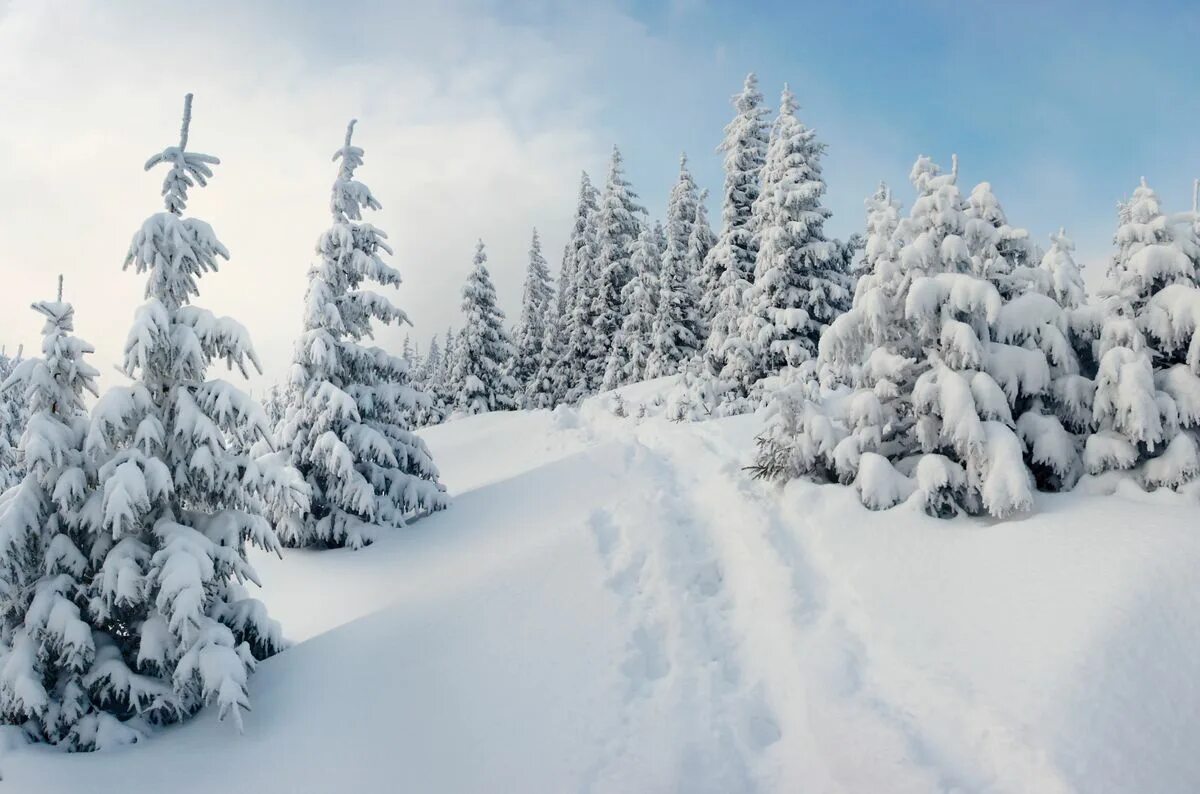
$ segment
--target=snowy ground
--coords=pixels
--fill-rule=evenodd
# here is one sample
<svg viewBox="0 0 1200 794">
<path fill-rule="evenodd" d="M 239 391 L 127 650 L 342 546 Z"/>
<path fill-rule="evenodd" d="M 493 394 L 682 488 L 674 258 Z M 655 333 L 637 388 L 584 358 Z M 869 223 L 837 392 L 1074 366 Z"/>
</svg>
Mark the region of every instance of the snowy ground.
<svg viewBox="0 0 1200 794">
<path fill-rule="evenodd" d="M 71 756 L 25 747 L 0 757 L 3 791 L 510 792 L 1189 792 L 1200 790 L 1200 532 L 1200 507 L 1175 494 L 1042 497 L 1034 517 L 1009 522 L 935 521 L 905 508 L 869 513 L 847 488 L 796 483 L 783 490 L 751 481 L 741 469 L 752 453 L 756 419 L 744 417 L 690 425 L 612 417 L 593 401 L 582 409 L 493 415 L 452 422 L 424 433 L 456 499 L 452 508 L 361 552 L 290 553 L 286 560 L 257 559 L 270 607 L 297 645 L 259 667 L 243 737 L 210 713 L 125 751 Z"/>
</svg>

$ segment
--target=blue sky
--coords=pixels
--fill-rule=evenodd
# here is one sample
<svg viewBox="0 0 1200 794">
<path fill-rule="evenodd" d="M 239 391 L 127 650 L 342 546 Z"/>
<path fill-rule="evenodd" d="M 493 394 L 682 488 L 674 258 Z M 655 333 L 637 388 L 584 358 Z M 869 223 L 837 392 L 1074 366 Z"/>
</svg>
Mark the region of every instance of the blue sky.
<svg viewBox="0 0 1200 794">
<path fill-rule="evenodd" d="M 825 164 L 832 233 L 842 237 L 863 227 L 863 200 L 883 178 L 907 201 L 909 167 L 921 152 L 948 167 L 951 153 L 959 154 L 963 189 L 990 180 L 1013 223 L 1028 227 L 1039 241 L 1065 225 L 1094 283 L 1109 253 L 1116 204 L 1144 174 L 1171 210 L 1188 208 L 1193 177 L 1200 176 L 1200 91 L 1196 90 L 1200 8 L 1186 3 L 848 2 L 477 0 L 329 3 L 312 0 L 222 0 L 186 5 L 130 0 L 0 0 L 0 107 L 19 111 L 0 131 L 0 236 L 0 344 L 36 345 L 40 324 L 28 309 L 64 272 L 83 335 L 95 343 L 102 372 L 111 373 L 143 285 L 120 267 L 129 238 L 144 217 L 158 208 L 159 175 L 141 172 L 146 157 L 174 141 L 182 93 L 197 93 L 191 145 L 223 158 L 211 185 L 194 196 L 188 208 L 212 224 L 234 255 L 232 263 L 203 281 L 200 304 L 245 322 L 267 370 L 255 386 L 285 377 L 316 237 L 327 224 L 331 160 L 350 116 L 360 118 L 355 140 L 367 149 L 363 177 L 384 205 L 371 220 L 390 234 L 405 283 L 395 296 L 423 341 L 459 321 L 459 293 L 477 238 L 485 239 L 501 303 L 511 318 L 517 312 L 531 226 L 539 227 L 555 267 L 570 224 L 581 168 L 601 181 L 612 143 L 621 145 L 630 177 L 653 215 L 660 218 L 684 149 L 699 183 L 717 194 L 722 183 L 717 145 L 746 72 L 757 71 L 771 107 L 786 80 L 801 101 L 801 116 L 829 146 Z M 380 342 L 397 346 L 405 331 L 381 330 Z"/>
<path fill-rule="evenodd" d="M 803 117 L 828 143 L 827 173 L 834 230 L 844 235 L 862 223 L 861 201 L 879 179 L 888 179 L 900 197 L 907 197 L 907 170 L 917 153 L 927 153 L 948 167 L 951 152 L 958 152 L 965 189 L 981 180 L 991 181 L 1014 223 L 1028 226 L 1041 240 L 1058 225 L 1066 225 L 1085 258 L 1104 257 L 1115 220 L 1115 203 L 1130 192 L 1144 174 L 1171 208 L 1183 209 L 1190 201 L 1192 177 L 1200 176 L 1199 5 L 1194 3 L 935 2 L 911 3 L 636 3 L 628 8 L 651 32 L 678 49 L 679 62 L 667 80 L 687 96 L 668 99 L 652 85 L 631 91 L 624 85 L 606 91 L 605 123 L 628 150 L 635 181 L 654 183 L 647 195 L 662 196 L 658 185 L 671 169 L 657 164 L 682 145 L 693 151 L 702 183 L 718 185 L 717 162 L 708 154 L 729 111 L 723 97 L 736 89 L 745 71 L 756 70 L 770 101 L 787 80 L 800 99 Z"/>
</svg>

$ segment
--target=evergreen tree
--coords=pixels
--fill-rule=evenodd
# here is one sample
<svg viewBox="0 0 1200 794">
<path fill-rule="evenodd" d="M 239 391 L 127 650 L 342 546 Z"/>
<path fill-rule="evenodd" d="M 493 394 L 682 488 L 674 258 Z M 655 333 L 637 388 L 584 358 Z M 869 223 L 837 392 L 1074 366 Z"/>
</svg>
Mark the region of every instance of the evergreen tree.
<svg viewBox="0 0 1200 794">
<path fill-rule="evenodd" d="M 240 711 L 248 706 L 247 678 L 257 662 L 282 648 L 280 629 L 257 600 L 247 597 L 241 583 L 258 580 L 245 555 L 248 542 L 269 550 L 278 550 L 274 529 L 259 511 L 264 504 L 274 511 L 288 505 L 300 513 L 308 509 L 307 492 L 299 476 L 276 457 L 253 460 L 243 452 L 270 432 L 264 412 L 247 394 L 226 381 L 206 377 L 211 362 L 222 359 L 243 374 L 258 363 L 243 326 L 194 305 L 200 277 L 229 255 L 207 222 L 183 217 L 189 187 L 206 184 L 218 159 L 187 150 L 191 95 L 187 95 L 180 142 L 149 159 L 147 170 L 161 163 L 170 166 L 162 191 L 167 211 L 150 216 L 134 236 L 124 266 L 147 276 L 146 301 L 138 310 L 124 349 L 123 371 L 133 383 L 110 389 L 94 407 L 84 451 L 98 463 L 97 484 L 78 514 L 94 543 L 84 553 L 95 571 L 85 598 L 96 652 L 85 684 L 98 719 L 80 726 L 73 743 L 85 748 L 137 739 L 139 720 L 157 724 L 180 720 L 210 702 L 240 725 Z M 78 566 L 69 554 L 62 564 Z M 68 492 L 61 480 L 56 491 Z"/>
<path fill-rule="evenodd" d="M 645 376 L 651 378 L 674 374 L 682 363 L 693 357 L 701 347 L 704 323 L 699 310 L 700 295 L 696 283 L 695 259 L 689 255 L 700 202 L 697 189 L 688 169 L 685 155 L 681 160 L 679 178 L 668 199 L 666 234 L 667 246 L 662 258 L 650 357 L 646 365 Z M 697 238 L 698 247 L 703 242 Z"/>
<path fill-rule="evenodd" d="M 544 322 L 543 337 L 537 370 L 526 388 L 525 397 L 528 406 L 534 408 L 552 408 L 562 400 L 565 393 L 556 377 L 563 350 L 563 341 L 560 334 L 559 325 L 561 319 L 555 300 L 552 296 Z"/>
<path fill-rule="evenodd" d="M 517 384 L 506 373 L 509 360 L 513 354 L 513 347 L 503 326 L 504 314 L 497 306 L 496 293 L 486 266 L 487 259 L 483 243 L 478 241 L 472 268 L 462 292 L 462 309 L 464 316 L 464 326 L 458 346 L 453 379 L 459 389 L 454 406 L 465 413 L 475 414 L 496 410 L 513 410 L 517 408 Z"/>
<path fill-rule="evenodd" d="M 694 219 L 687 243 L 687 269 L 691 274 L 697 285 L 697 292 L 702 298 L 703 292 L 701 286 L 703 282 L 705 266 L 709 253 L 714 247 L 716 240 L 709 222 L 706 204 L 709 194 L 707 190 L 702 190 L 698 196 Z M 701 313 L 701 320 L 706 324 L 707 318 Z"/>
<path fill-rule="evenodd" d="M 604 388 L 608 389 L 646 379 L 647 365 L 653 354 L 653 335 L 656 311 L 655 295 L 658 290 L 658 264 L 662 256 L 653 229 L 648 226 L 643 228 L 633 251 L 631 262 L 636 274 L 623 291 L 624 319 L 621 331 L 609 357 L 605 375 Z"/>
<path fill-rule="evenodd" d="M 513 357 L 512 374 L 523 396 L 533 391 L 534 382 L 543 359 L 543 345 L 547 322 L 552 319 L 550 313 L 554 291 L 553 285 L 546 261 L 542 255 L 540 239 L 535 228 L 533 233 L 529 255 L 529 262 L 523 293 L 521 314 L 514 333 L 515 353 Z"/>
<path fill-rule="evenodd" d="M 596 321 L 600 280 L 598 234 L 599 196 L 584 174 L 582 179 L 575 226 L 568 244 L 568 258 L 564 259 L 564 282 L 569 276 L 574 288 L 564 296 L 568 301 L 561 308 L 562 325 L 566 339 L 553 379 L 564 400 L 574 402 L 593 391 L 593 385 L 588 374 L 588 363 L 598 345 L 596 341 Z"/>
<path fill-rule="evenodd" d="M 1086 289 L 1080 267 L 1073 258 L 1074 244 L 1066 235 L 1061 227 L 1057 233 L 1051 235 L 1051 247 L 1042 258 L 1040 265 L 1050 276 L 1050 293 L 1063 308 L 1075 309 L 1083 305 L 1086 295 Z"/>
<path fill-rule="evenodd" d="M 727 339 L 723 356 L 728 363 L 723 376 L 738 383 L 745 394 L 750 392 L 763 377 L 815 356 L 821 331 L 848 306 L 850 294 L 841 244 L 826 239 L 823 226 L 830 213 L 820 202 L 825 191 L 820 162 L 825 146 L 817 141 L 814 133 L 795 117 L 797 105 L 792 93 L 785 86 L 765 168 L 762 192 L 755 206 L 755 225 L 760 236 L 754 283 L 744 296 L 745 306 L 737 335 Z"/>
<path fill-rule="evenodd" d="M 586 171 L 581 173 L 581 178 L 576 211 L 572 229 L 565 246 L 560 271 L 557 306 L 559 325 L 564 328 L 569 325 L 573 316 L 577 291 L 577 274 L 581 252 L 590 252 L 594 244 L 594 227 L 592 217 L 598 203 L 598 195 Z"/>
<path fill-rule="evenodd" d="M 995 237 L 968 234 L 971 217 L 957 187 L 957 166 L 946 175 L 926 158 L 920 157 L 910 176 L 919 193 L 909 216 L 895 223 L 895 207 L 886 193 L 870 201 L 865 256 L 873 268 L 859 280 L 852 309 L 835 319 L 820 339 L 820 363 L 832 380 L 856 387 L 834 415 L 819 404 L 809 382 L 783 388 L 771 402 L 769 427 L 760 440 L 759 473 L 784 478 L 802 474 L 854 483 L 867 507 L 886 508 L 915 494 L 932 515 L 947 516 L 962 510 L 1001 517 L 1030 508 L 1034 485 L 1050 488 L 1070 487 L 1080 468 L 1077 443 L 1059 414 L 1079 414 L 1079 392 L 1057 387 L 1078 377 L 1078 364 L 1065 337 L 1068 314 L 1048 295 L 1029 290 L 1006 302 L 987 274 Z"/>
<path fill-rule="evenodd" d="M 1200 473 L 1200 456 L 1193 432 L 1200 423 L 1200 344 L 1195 321 L 1200 304 L 1189 218 L 1177 225 L 1162 211 L 1157 195 L 1143 181 L 1129 201 L 1119 207 L 1119 226 L 1114 240 L 1118 249 L 1108 269 L 1113 288 L 1104 305 L 1106 312 L 1097 346 L 1098 364 L 1091 406 L 1093 434 L 1087 438 L 1083 461 L 1091 473 L 1141 466 L 1140 478 L 1148 487 L 1175 486 Z"/>
<path fill-rule="evenodd" d="M 705 260 L 701 280 L 701 312 L 706 324 L 708 334 L 705 346 L 705 359 L 711 374 L 721 374 L 725 365 L 725 340 L 737 332 L 743 311 L 742 296 L 754 279 L 756 251 L 753 209 L 760 194 L 762 175 L 768 148 L 767 113 L 755 74 L 751 73 L 746 78 L 743 90 L 732 98 L 736 116 L 725 128 L 725 137 L 719 149 L 724 153 L 724 185 L 722 195 L 722 226 L 720 234 Z"/>
<path fill-rule="evenodd" d="M 412 385 L 409 362 L 363 343 L 372 337 L 372 321 L 408 323 L 406 315 L 382 295 L 362 287 L 366 281 L 394 287 L 400 283 L 399 273 L 380 258 L 391 253 L 382 231 L 362 220 L 362 210 L 381 208 L 368 187 L 354 177 L 363 160 L 363 150 L 351 143 L 355 121 L 350 121 L 343 146 L 335 152 L 333 160 L 339 163 L 331 200 L 332 226 L 317 239 L 318 262 L 310 269 L 302 335 L 297 343 L 290 384 L 290 405 L 280 431 L 281 444 L 312 489 L 311 511 L 284 515 L 280 528 L 283 541 L 292 546 L 360 547 L 373 541 L 383 529 L 403 526 L 412 516 L 446 507 L 447 501 L 428 447 L 411 429 L 412 418 L 426 401 Z"/>
<path fill-rule="evenodd" d="M 22 398 L 18 390 L 11 390 L 0 393 L 0 494 L 12 487 L 22 480 L 25 474 L 24 467 L 19 459 L 18 449 L 21 437 L 27 424 L 29 413 L 28 405 Z M 0 351 L 0 382 L 6 380 L 22 360 L 22 353 L 19 348 L 16 358 L 10 358 L 4 353 Z"/>
<path fill-rule="evenodd" d="M 624 176 L 620 151 L 614 146 L 607 180 L 597 212 L 598 273 L 599 281 L 593 301 L 593 330 L 591 346 L 583 363 L 588 391 L 597 391 L 603 383 L 606 365 L 624 321 L 622 293 L 634 275 L 630 260 L 634 245 L 643 227 L 641 217 L 646 212 L 636 201 L 637 197 Z"/>
<path fill-rule="evenodd" d="M 445 383 L 444 357 L 438 343 L 438 337 L 435 335 L 430 338 L 430 345 L 419 370 L 419 380 L 430 400 L 428 407 L 421 411 L 419 422 L 421 426 L 436 425 L 445 420 L 446 406 L 444 397 Z"/>
<path fill-rule="evenodd" d="M 5 497 L 7 503 L 0 517 L 0 629 L 0 719 L 10 724 L 23 724 L 34 737 L 75 750 L 93 749 L 102 727 L 115 738 L 127 733 L 113 717 L 97 710 L 88 693 L 97 647 L 83 594 L 96 569 L 90 555 L 97 541 L 81 514 L 89 491 L 95 487 L 96 469 L 84 451 L 87 422 L 84 393 L 96 394 L 96 371 L 84 359 L 94 348 L 74 335 L 74 308 L 62 301 L 61 277 L 58 300 L 37 303 L 32 307 L 44 317 L 42 358 L 22 361 L 4 382 L 4 394 L 14 394 L 30 411 L 28 427 L 19 445 L 28 470 L 21 483 Z"/>
</svg>

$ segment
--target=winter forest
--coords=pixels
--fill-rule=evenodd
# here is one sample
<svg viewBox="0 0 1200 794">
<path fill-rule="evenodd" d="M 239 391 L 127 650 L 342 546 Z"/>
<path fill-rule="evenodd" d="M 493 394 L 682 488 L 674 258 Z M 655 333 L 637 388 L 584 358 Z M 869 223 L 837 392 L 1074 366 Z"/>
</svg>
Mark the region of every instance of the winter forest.
<svg viewBox="0 0 1200 794">
<path fill-rule="evenodd" d="M 212 128 L 238 124 L 198 89 L 177 107 L 144 107 L 132 124 L 172 133 L 143 166 L 163 182 L 124 252 L 93 252 L 96 265 L 142 299 L 132 318 L 76 316 L 71 278 L 7 282 L 32 308 L 20 322 L 40 331 L 41 349 L 5 343 L 0 373 L 0 779 L 21 791 L 121 790 L 338 791 L 805 791 L 1186 792 L 1200 787 L 1197 673 L 1200 453 L 1200 179 L 1178 172 L 1191 204 L 1171 206 L 1144 177 L 1112 207 L 1106 265 L 1083 267 L 1068 227 L 1041 238 L 1008 214 L 991 181 L 966 180 L 969 153 L 914 151 L 906 184 L 877 183 L 844 240 L 830 232 L 825 136 L 807 122 L 803 84 L 764 85 L 753 72 L 739 85 L 706 89 L 726 115 L 715 152 L 682 152 L 664 206 L 648 206 L 614 145 L 603 173 L 579 173 L 562 251 L 544 245 L 545 221 L 530 216 L 521 295 L 498 295 L 487 244 L 466 221 L 454 241 L 461 313 L 450 328 L 413 324 L 406 278 L 433 264 L 410 261 L 407 241 L 374 225 L 389 197 L 367 187 L 388 143 L 371 133 L 370 115 L 307 127 L 330 153 L 327 227 L 288 230 L 315 240 L 302 303 L 285 307 L 295 339 L 289 361 L 260 360 L 244 320 L 205 309 L 205 284 L 229 277 L 245 292 L 272 292 L 221 240 L 221 201 L 201 220 L 188 207 L 199 194 L 219 194 L 228 164 L 200 149 Z M 89 335 L 107 321 L 129 329 L 104 388 Z M 693 162 L 718 157 L 721 181 L 702 185 Z M 287 375 L 261 389 L 248 384 L 264 372 Z"/>
</svg>

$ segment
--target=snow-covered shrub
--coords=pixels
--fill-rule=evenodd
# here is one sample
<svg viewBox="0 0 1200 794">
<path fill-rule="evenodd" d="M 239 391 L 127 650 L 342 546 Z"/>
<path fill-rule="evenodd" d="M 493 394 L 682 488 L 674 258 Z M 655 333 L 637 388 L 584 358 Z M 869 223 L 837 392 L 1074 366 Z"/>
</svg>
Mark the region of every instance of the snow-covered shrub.
<svg viewBox="0 0 1200 794">
<path fill-rule="evenodd" d="M 1073 432 L 1089 413 L 1091 393 L 1081 373 L 1074 347 L 1087 341 L 1072 326 L 1072 315 L 1057 301 L 1058 290 L 1074 303 L 1077 275 L 1064 237 L 1046 267 L 1025 231 L 1010 226 L 989 185 L 980 184 L 965 201 L 957 188 L 957 166 L 946 175 L 926 157 L 920 157 L 910 175 L 918 194 L 909 215 L 903 219 L 885 186 L 867 201 L 867 232 L 851 309 L 833 320 L 820 338 L 815 371 L 826 386 L 846 385 L 857 390 L 833 404 L 779 396 L 763 439 L 760 463 L 787 475 L 855 483 L 867 504 L 878 509 L 918 489 L 930 514 L 949 517 L 960 509 L 1002 517 L 1031 508 L 1034 486 L 1051 489 L 1070 488 L 1082 471 L 1078 442 Z M 792 462 L 790 471 L 777 465 L 780 458 Z M 907 491 L 897 476 L 915 481 Z M 836 447 L 827 453 L 829 439 L 836 437 Z"/>
</svg>

